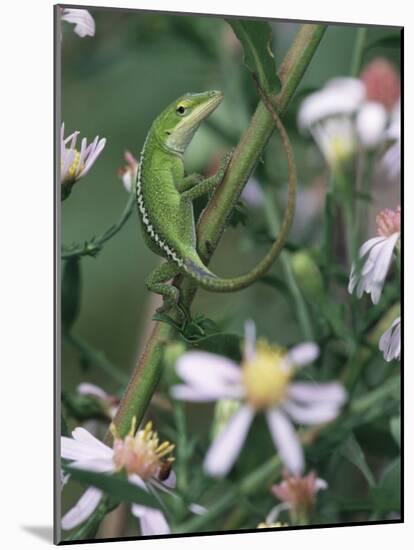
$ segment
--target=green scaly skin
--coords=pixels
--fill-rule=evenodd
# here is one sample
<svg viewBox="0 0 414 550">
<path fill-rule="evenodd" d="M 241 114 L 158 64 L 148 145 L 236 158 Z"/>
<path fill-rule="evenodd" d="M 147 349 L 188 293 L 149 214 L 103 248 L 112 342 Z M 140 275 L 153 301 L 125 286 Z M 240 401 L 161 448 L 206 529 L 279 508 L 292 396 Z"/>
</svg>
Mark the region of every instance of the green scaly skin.
<svg viewBox="0 0 414 550">
<path fill-rule="evenodd" d="M 246 288 L 266 273 L 282 249 L 293 217 L 295 201 L 296 175 L 292 149 L 286 132 L 270 101 L 259 87 L 262 99 L 272 115 L 275 124 L 281 136 L 287 157 L 289 172 L 289 191 L 287 208 L 278 238 L 262 261 L 246 275 L 233 278 L 219 278 L 203 264 L 196 250 L 197 243 L 192 201 L 198 197 L 212 191 L 222 180 L 231 159 L 231 153 L 225 156 L 216 174 L 206 179 L 196 174 L 185 176 L 183 154 L 202 121 L 210 115 L 222 101 L 224 95 L 218 91 L 185 94 L 166 108 L 152 124 L 141 153 L 136 188 L 138 210 L 145 242 L 151 250 L 167 260 L 153 271 L 147 279 L 147 287 L 150 291 L 163 295 L 164 302 L 163 310 L 179 304 L 179 290 L 167 282 L 179 274 L 190 277 L 202 288 L 216 292 L 231 292 Z"/>
</svg>

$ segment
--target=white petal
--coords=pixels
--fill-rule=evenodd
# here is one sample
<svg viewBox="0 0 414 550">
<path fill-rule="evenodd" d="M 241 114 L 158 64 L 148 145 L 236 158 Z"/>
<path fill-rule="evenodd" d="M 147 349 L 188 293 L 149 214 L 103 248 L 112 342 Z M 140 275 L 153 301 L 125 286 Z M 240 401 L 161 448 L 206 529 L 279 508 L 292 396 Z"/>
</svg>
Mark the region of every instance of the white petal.
<svg viewBox="0 0 414 550">
<path fill-rule="evenodd" d="M 140 521 L 141 532 L 143 536 L 170 534 L 171 531 L 163 513 L 156 509 L 135 504 L 133 504 L 131 509 L 134 516 L 138 517 Z"/>
<path fill-rule="evenodd" d="M 383 245 L 382 244 L 380 255 L 377 260 L 373 276 L 375 282 L 382 283 L 386 278 L 393 255 L 393 251 L 396 244 L 400 236 L 399 233 L 395 233 L 386 239 Z"/>
<path fill-rule="evenodd" d="M 208 511 L 209 510 L 205 507 L 196 503 L 190 503 L 188 507 L 189 511 L 194 514 L 197 515 L 202 515 Z"/>
<path fill-rule="evenodd" d="M 177 385 L 170 388 L 170 394 L 174 399 L 192 402 L 207 402 L 214 401 L 221 398 L 231 398 L 238 399 L 242 397 L 244 393 L 242 387 L 238 385 L 233 387 L 228 388 L 224 386 L 220 388 L 214 389 L 209 388 L 207 389 L 182 385 Z"/>
<path fill-rule="evenodd" d="M 148 492 L 148 489 L 145 483 L 142 479 L 138 474 L 132 474 L 128 476 L 128 480 L 132 483 L 136 485 L 142 489 Z"/>
<path fill-rule="evenodd" d="M 113 450 L 101 442 L 83 428 L 77 428 L 72 432 L 73 438 L 61 437 L 61 457 L 70 460 L 109 459 L 113 457 Z"/>
<path fill-rule="evenodd" d="M 94 36 L 95 32 L 95 24 L 94 20 L 90 14 L 87 10 L 79 9 L 64 9 L 63 11 L 62 20 L 75 24 L 74 31 L 81 37 L 90 36 Z"/>
<path fill-rule="evenodd" d="M 301 104 L 298 115 L 298 123 L 301 128 L 308 128 L 323 119 L 329 117 L 337 115 L 343 115 L 348 116 L 353 114 L 357 109 L 364 98 L 365 93 L 363 85 L 358 79 L 339 78 L 330 80 L 324 88 L 308 96 Z"/>
<path fill-rule="evenodd" d="M 72 437 L 77 441 L 82 442 L 91 446 L 99 450 L 103 456 L 112 456 L 114 450 L 103 443 L 90 433 L 82 427 L 79 427 L 72 431 Z"/>
<path fill-rule="evenodd" d="M 288 354 L 288 358 L 289 362 L 296 366 L 308 365 L 309 364 L 316 360 L 319 355 L 319 348 L 316 343 L 311 342 L 307 342 L 296 346 L 289 350 Z"/>
<path fill-rule="evenodd" d="M 279 515 L 282 511 L 288 510 L 292 508 L 292 504 L 289 502 L 281 502 L 281 503 L 272 508 L 266 517 L 266 523 L 269 524 L 275 523 Z"/>
<path fill-rule="evenodd" d="M 107 458 L 97 459 L 96 458 L 92 459 L 81 459 L 77 461 L 71 463 L 70 466 L 71 467 L 83 470 L 88 470 L 94 472 L 112 472 L 114 469 L 114 465 L 113 461 L 111 457 Z"/>
<path fill-rule="evenodd" d="M 304 457 L 302 448 L 300 442 L 292 425 L 285 415 L 275 408 L 267 411 L 266 416 L 272 438 L 282 461 L 290 472 L 298 475 L 302 473 L 304 468 Z"/>
<path fill-rule="evenodd" d="M 328 487 L 328 483 L 324 480 L 320 478 L 317 478 L 315 482 L 315 489 L 317 493 L 320 490 L 326 490 Z"/>
<path fill-rule="evenodd" d="M 225 388 L 241 381 L 241 372 L 236 363 L 224 357 L 206 352 L 196 351 L 190 351 L 182 355 L 178 360 L 176 366 L 177 374 L 188 384 L 195 388 L 200 388 L 205 395 L 211 392 L 217 392 L 221 397 Z"/>
<path fill-rule="evenodd" d="M 330 402 L 341 406 L 345 401 L 347 397 L 346 391 L 341 384 L 335 382 L 322 384 L 316 383 L 297 382 L 289 385 L 288 394 L 293 399 L 307 403 L 316 402 Z"/>
<path fill-rule="evenodd" d="M 400 357 L 401 342 L 400 327 L 401 320 L 399 316 L 394 321 L 390 327 L 381 337 L 379 343 L 379 349 L 384 353 L 384 359 L 388 362 L 394 359 L 399 359 Z"/>
<path fill-rule="evenodd" d="M 359 252 L 359 256 L 362 258 L 364 256 L 376 245 L 382 243 L 386 240 L 386 237 L 382 236 L 378 236 L 370 239 L 365 242 L 361 247 Z"/>
<path fill-rule="evenodd" d="M 83 523 L 94 511 L 100 502 L 102 495 L 102 491 L 94 487 L 90 487 L 85 492 L 74 507 L 69 510 L 62 518 L 62 527 L 65 531 L 71 529 Z"/>
<path fill-rule="evenodd" d="M 254 359 L 256 351 L 256 330 L 255 323 L 251 320 L 245 321 L 245 328 L 244 351 L 244 359 L 247 361 L 251 361 Z"/>
<path fill-rule="evenodd" d="M 378 146 L 384 135 L 387 121 L 387 113 L 384 107 L 380 103 L 374 102 L 365 102 L 357 113 L 356 120 L 356 126 L 361 144 L 366 148 L 372 149 Z"/>
<path fill-rule="evenodd" d="M 91 149 L 87 156 L 84 166 L 82 170 L 82 177 L 86 175 L 89 171 L 104 148 L 106 143 L 106 139 L 102 138 L 99 142 L 97 146 L 95 146 L 95 142 L 92 145 Z M 98 139 L 98 135 L 95 139 L 95 141 Z"/>
<path fill-rule="evenodd" d="M 175 488 L 176 484 L 176 475 L 174 471 L 172 470 L 171 469 L 169 476 L 164 480 L 160 483 L 168 488 L 172 489 Z"/>
<path fill-rule="evenodd" d="M 232 467 L 241 449 L 254 416 L 255 412 L 250 406 L 244 405 L 235 413 L 213 442 L 208 451 L 204 460 L 203 467 L 207 474 L 213 477 L 220 477 L 226 475 Z"/>
<path fill-rule="evenodd" d="M 93 384 L 89 383 L 82 383 L 77 386 L 77 392 L 82 395 L 89 395 L 97 397 L 104 400 L 108 397 L 108 394 L 101 388 Z"/>
<path fill-rule="evenodd" d="M 338 416 L 338 408 L 336 404 L 328 403 L 318 403 L 310 404 L 306 406 L 300 405 L 292 401 L 288 401 L 283 404 L 283 410 L 287 412 L 293 419 L 296 423 L 308 425 L 319 424 L 332 421 Z"/>
</svg>

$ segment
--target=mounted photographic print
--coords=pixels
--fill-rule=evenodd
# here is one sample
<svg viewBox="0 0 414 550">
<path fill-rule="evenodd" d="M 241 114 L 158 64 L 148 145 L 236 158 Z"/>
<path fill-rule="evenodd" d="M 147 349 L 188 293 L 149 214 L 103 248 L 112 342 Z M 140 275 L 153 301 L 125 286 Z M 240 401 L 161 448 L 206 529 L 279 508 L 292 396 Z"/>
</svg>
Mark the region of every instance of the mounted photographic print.
<svg viewBox="0 0 414 550">
<path fill-rule="evenodd" d="M 402 177 L 401 156 L 402 28 L 246 18 L 61 5 L 55 7 L 56 289 L 56 428 L 55 543 L 68 543 L 258 531 L 276 531 L 314 527 L 401 522 L 401 389 Z"/>
</svg>

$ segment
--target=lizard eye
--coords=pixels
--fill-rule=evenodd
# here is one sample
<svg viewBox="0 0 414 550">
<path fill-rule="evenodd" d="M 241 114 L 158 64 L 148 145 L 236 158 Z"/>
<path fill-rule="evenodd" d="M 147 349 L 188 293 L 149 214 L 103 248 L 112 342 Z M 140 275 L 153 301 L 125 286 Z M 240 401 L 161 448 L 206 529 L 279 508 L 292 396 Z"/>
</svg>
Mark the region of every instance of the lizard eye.
<svg viewBox="0 0 414 550">
<path fill-rule="evenodd" d="M 179 105 L 176 110 L 176 113 L 181 116 L 186 112 L 186 108 L 182 105 Z"/>
</svg>

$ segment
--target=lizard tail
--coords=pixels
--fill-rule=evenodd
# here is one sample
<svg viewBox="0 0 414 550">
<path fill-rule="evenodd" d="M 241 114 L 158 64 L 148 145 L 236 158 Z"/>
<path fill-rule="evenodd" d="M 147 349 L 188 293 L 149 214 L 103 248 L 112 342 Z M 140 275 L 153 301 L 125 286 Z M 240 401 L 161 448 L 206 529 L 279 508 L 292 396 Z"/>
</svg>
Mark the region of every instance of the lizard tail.
<svg viewBox="0 0 414 550">
<path fill-rule="evenodd" d="M 256 84 L 262 100 L 272 116 L 273 121 L 280 135 L 287 159 L 288 167 L 288 199 L 286 208 L 278 237 L 264 258 L 248 273 L 239 277 L 229 278 L 221 278 L 216 276 L 210 271 L 206 267 L 195 251 L 193 255 L 186 260 L 184 264 L 184 269 L 187 274 L 198 283 L 201 287 L 214 292 L 230 292 L 240 290 L 249 286 L 266 273 L 274 262 L 282 250 L 288 234 L 294 214 L 296 198 L 296 170 L 293 151 L 288 135 L 283 125 L 270 100 L 256 81 Z"/>
</svg>

